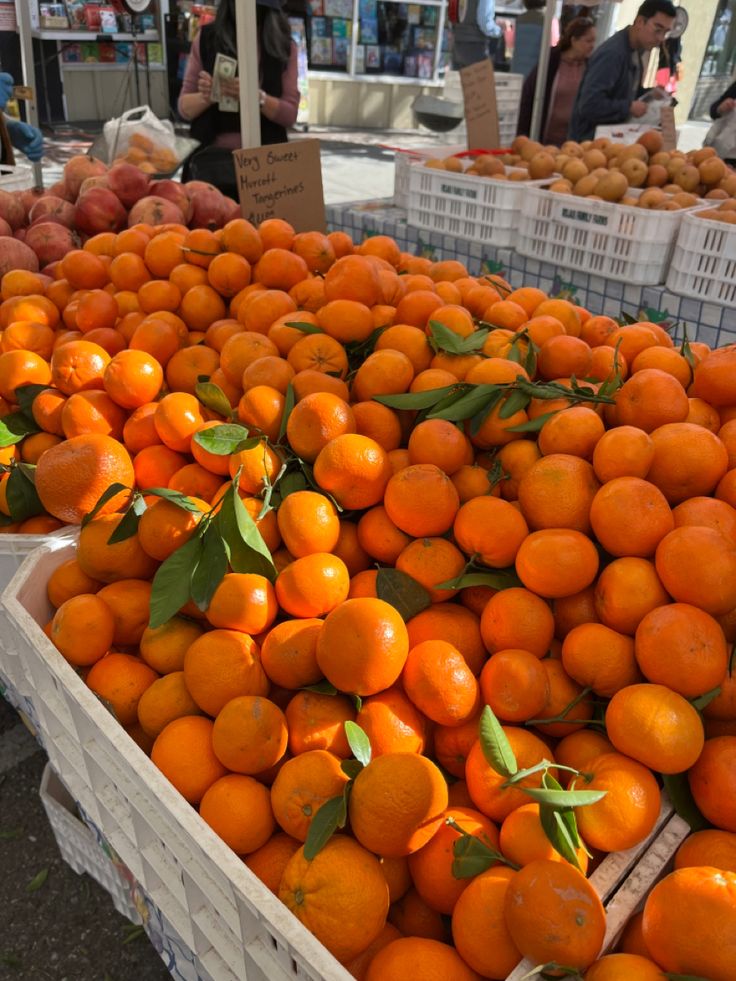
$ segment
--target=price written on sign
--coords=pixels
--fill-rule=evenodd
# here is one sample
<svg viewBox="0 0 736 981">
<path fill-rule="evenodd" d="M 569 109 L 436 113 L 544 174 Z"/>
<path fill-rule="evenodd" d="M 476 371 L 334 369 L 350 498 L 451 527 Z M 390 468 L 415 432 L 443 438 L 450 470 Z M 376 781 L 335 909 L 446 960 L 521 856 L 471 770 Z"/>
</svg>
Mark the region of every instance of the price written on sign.
<svg viewBox="0 0 736 981">
<path fill-rule="evenodd" d="M 271 145 L 233 151 L 242 215 L 254 224 L 273 218 L 279 218 L 289 222 L 297 231 L 326 230 L 326 226 L 319 140 L 305 140 L 292 143 Z"/>
<path fill-rule="evenodd" d="M 489 58 L 461 69 L 460 74 L 464 100 L 468 149 L 495 149 L 500 147 L 500 139 L 494 70 Z"/>
</svg>

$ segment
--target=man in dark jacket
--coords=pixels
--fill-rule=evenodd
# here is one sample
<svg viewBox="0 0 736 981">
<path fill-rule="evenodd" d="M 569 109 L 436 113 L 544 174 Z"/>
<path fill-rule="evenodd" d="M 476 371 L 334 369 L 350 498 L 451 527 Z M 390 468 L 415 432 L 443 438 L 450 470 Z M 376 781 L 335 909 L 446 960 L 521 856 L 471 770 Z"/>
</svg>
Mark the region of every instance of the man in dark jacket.
<svg viewBox="0 0 736 981">
<path fill-rule="evenodd" d="M 643 68 L 642 54 L 660 46 L 674 23 L 677 10 L 669 0 L 646 0 L 639 8 L 633 24 L 615 34 L 600 46 L 590 59 L 574 106 L 568 138 L 579 141 L 593 138 L 598 125 L 620 123 L 632 117 L 641 117 L 646 111 L 646 103 L 641 101 Z"/>
</svg>

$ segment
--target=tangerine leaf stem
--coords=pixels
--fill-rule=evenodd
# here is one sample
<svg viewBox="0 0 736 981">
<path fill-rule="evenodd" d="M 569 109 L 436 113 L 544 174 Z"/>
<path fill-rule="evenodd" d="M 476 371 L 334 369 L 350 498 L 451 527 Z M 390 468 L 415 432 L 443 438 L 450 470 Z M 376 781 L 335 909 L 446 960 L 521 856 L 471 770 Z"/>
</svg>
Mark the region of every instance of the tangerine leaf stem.
<svg viewBox="0 0 736 981">
<path fill-rule="evenodd" d="M 592 688 L 586 687 L 565 706 L 561 713 L 556 716 L 545 719 L 533 719 L 527 721 L 526 725 L 538 725 L 549 724 L 568 721 L 567 717 L 570 711 L 578 705 L 585 697 L 591 693 Z M 585 720 L 585 724 L 593 723 L 595 720 Z"/>
<path fill-rule="evenodd" d="M 550 768 L 563 771 L 569 772 L 577 776 L 581 775 L 580 771 L 571 767 L 554 763 L 544 758 L 544 760 L 530 768 L 518 771 L 504 783 L 503 787 L 508 787 L 540 771 L 546 771 Z"/>
</svg>

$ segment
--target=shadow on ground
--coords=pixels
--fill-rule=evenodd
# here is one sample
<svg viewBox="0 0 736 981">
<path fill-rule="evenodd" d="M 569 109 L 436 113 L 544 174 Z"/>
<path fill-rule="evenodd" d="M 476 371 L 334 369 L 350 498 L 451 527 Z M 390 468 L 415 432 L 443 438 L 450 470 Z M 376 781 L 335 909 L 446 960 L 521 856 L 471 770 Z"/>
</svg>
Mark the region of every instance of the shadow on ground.
<svg viewBox="0 0 736 981">
<path fill-rule="evenodd" d="M 0 981 L 162 981 L 171 977 L 144 933 L 115 911 L 109 896 L 87 875 L 78 876 L 61 858 L 38 793 L 46 758 L 12 709 L 0 698 L 0 908 L 3 922 L 0 928 Z"/>
</svg>

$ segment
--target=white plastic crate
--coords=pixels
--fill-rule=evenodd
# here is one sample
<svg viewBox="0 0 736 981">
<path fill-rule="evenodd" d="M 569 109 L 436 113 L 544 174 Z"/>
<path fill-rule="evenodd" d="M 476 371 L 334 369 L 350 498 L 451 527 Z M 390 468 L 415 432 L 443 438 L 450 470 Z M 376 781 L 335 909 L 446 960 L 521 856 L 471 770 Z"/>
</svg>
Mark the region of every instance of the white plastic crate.
<svg viewBox="0 0 736 981">
<path fill-rule="evenodd" d="M 133 741 L 122 732 L 115 720 L 48 640 L 41 627 L 53 613 L 46 595 L 46 583 L 54 567 L 74 555 L 75 543 L 50 540 L 27 559 L 2 596 L 9 642 L 31 677 L 40 729 L 52 765 L 84 812 L 138 882 L 162 924 L 161 933 L 179 936 L 181 956 L 196 966 L 194 981 L 351 981 L 351 976 L 225 845 L 181 797 Z"/>
<path fill-rule="evenodd" d="M 74 554 L 75 541 L 50 540 L 27 559 L 1 597 L 10 633 L 9 639 L 28 668 L 35 688 L 40 724 L 52 766 L 68 788 L 86 824 L 113 849 L 137 885 L 135 905 L 151 938 L 175 977 L 193 981 L 351 981 L 347 972 L 218 838 L 119 727 L 110 714 L 48 640 L 40 627 L 52 612 L 45 593 L 50 572 Z M 607 950 L 653 880 L 642 868 L 664 832 L 686 835 L 665 798 L 656 826 L 649 838 L 631 850 L 607 856 L 590 879 L 609 910 Z M 529 967 L 519 968 L 508 979 L 517 981 Z"/>
<path fill-rule="evenodd" d="M 408 209 L 409 191 L 409 177 L 410 169 L 413 164 L 427 158 L 414 151 L 401 151 L 397 150 L 394 159 L 395 163 L 393 203 L 396 207 Z"/>
<path fill-rule="evenodd" d="M 409 195 L 409 180 L 410 168 L 416 163 L 435 158 L 442 158 L 466 150 L 465 144 L 455 144 L 426 147 L 420 147 L 403 150 L 397 149 L 395 155 L 394 198 L 394 205 L 404 209 L 408 209 Z"/>
<path fill-rule="evenodd" d="M 562 269 L 573 269 L 639 285 L 654 285 L 664 283 L 677 234 L 684 216 L 690 208 L 673 211 L 658 211 L 552 192 L 546 190 L 549 181 L 528 188 L 522 198 L 516 250 L 522 255 L 551 263 Z M 632 189 L 629 194 L 636 197 L 640 192 Z"/>
<path fill-rule="evenodd" d="M 694 299 L 731 306 L 736 300 L 736 226 L 717 221 L 697 217 L 697 211 L 684 216 L 672 256 L 667 282 L 668 290 Z"/>
<path fill-rule="evenodd" d="M 25 715 L 32 727 L 36 728 L 35 710 L 33 706 L 33 692 L 30 678 L 20 661 L 13 644 L 9 644 L 9 629 L 0 606 L 0 696 L 4 696 L 14 707 Z M 69 540 L 69 530 L 65 528 L 48 535 L 0 534 L 0 590 L 5 588 L 28 555 L 51 539 Z"/>
<path fill-rule="evenodd" d="M 32 168 L 26 165 L 19 165 L 15 166 L 5 165 L 0 165 L 0 190 L 9 192 L 26 190 L 34 187 L 34 180 Z"/>
<path fill-rule="evenodd" d="M 159 910 L 145 894 L 128 869 L 123 864 L 91 820 L 77 804 L 51 766 L 47 764 L 41 781 L 40 796 L 63 859 L 79 874 L 88 873 L 109 893 L 116 909 L 133 923 L 142 924 L 153 946 L 177 981 L 214 981 Z"/>
<path fill-rule="evenodd" d="M 409 168 L 409 193 L 408 222 L 412 226 L 499 247 L 514 246 L 517 240 L 520 212 L 522 201 L 530 190 L 547 182 L 499 180 L 491 178 L 456 173 L 416 165 Z"/>
<path fill-rule="evenodd" d="M 44 769 L 39 792 L 41 800 L 63 859 L 78 874 L 88 873 L 109 894 L 116 909 L 134 923 L 141 923 L 141 918 L 131 898 L 131 875 L 98 842 L 92 830 L 86 826 L 77 814 L 74 799 L 48 763 Z"/>
</svg>

